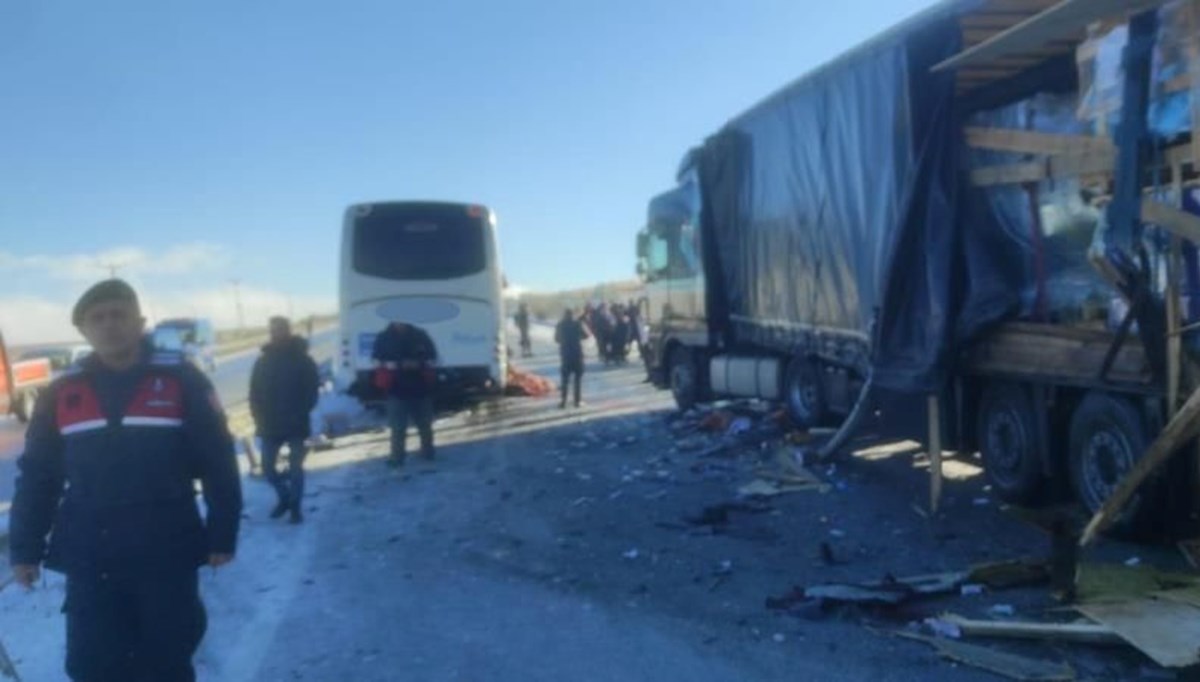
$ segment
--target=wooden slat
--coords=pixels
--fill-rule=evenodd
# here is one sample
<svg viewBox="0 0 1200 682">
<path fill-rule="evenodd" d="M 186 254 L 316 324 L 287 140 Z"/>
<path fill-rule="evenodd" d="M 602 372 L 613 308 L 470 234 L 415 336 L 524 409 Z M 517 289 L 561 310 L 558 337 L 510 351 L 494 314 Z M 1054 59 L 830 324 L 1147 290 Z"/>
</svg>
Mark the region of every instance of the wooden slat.
<svg viewBox="0 0 1200 682">
<path fill-rule="evenodd" d="M 1053 6 L 1017 25 L 936 65 L 932 70 L 937 71 L 974 64 L 983 64 L 993 58 L 1023 54 L 1079 33 L 1089 23 L 1113 16 L 1127 15 L 1162 5 L 1165 0 L 1063 0 Z"/>
<path fill-rule="evenodd" d="M 971 175 L 973 184 L 980 187 L 1031 182 L 1039 182 L 1044 180 L 1102 176 L 1109 174 L 1113 171 L 1115 159 L 1115 153 L 1067 154 L 1052 156 L 1042 161 L 978 168 L 973 170 Z"/>
<path fill-rule="evenodd" d="M 1176 236 L 1195 242 L 1200 243 L 1200 217 L 1161 202 L 1146 198 L 1142 203 L 1141 218 L 1144 222 L 1151 223 L 1159 226 Z"/>
<path fill-rule="evenodd" d="M 1091 152 L 1114 153 L 1114 147 L 1110 139 L 1094 136 L 1061 134 L 1001 128 L 969 127 L 964 129 L 968 146 L 1016 153 L 1039 154 L 1079 154 Z"/>
<path fill-rule="evenodd" d="M 972 184 L 981 187 L 1044 181 L 1048 176 L 1048 170 L 1045 162 L 1031 162 L 1018 164 L 999 166 L 992 166 L 974 169 L 971 173 Z"/>
<path fill-rule="evenodd" d="M 987 335 L 972 346 L 967 355 L 967 370 L 977 372 L 1022 376 L 1054 377 L 1083 384 L 1094 383 L 1113 337 L 1111 333 L 1061 327 L 1057 325 L 1030 325 L 1008 324 Z M 1133 385 L 1151 385 L 1152 378 L 1141 342 L 1129 338 L 1118 353 L 1107 377 L 1114 382 Z"/>
</svg>

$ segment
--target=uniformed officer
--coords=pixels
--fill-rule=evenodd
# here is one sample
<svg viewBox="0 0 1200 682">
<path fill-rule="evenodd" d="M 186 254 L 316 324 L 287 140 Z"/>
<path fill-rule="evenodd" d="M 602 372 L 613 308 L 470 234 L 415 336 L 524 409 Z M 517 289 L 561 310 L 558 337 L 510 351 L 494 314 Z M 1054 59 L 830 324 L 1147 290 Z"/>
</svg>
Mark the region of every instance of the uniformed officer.
<svg viewBox="0 0 1200 682">
<path fill-rule="evenodd" d="M 191 659 L 206 629 L 206 616 L 199 596 L 197 569 L 202 565 L 221 567 L 233 559 L 242 503 L 239 475 L 232 440 L 212 387 L 203 374 L 176 354 L 156 352 L 144 342 L 144 323 L 135 292 L 127 283 L 113 278 L 91 287 L 75 306 L 72 320 L 95 350 L 75 371 L 58 378 L 40 397 L 28 427 L 10 519 L 11 558 L 17 582 L 31 589 L 38 579 L 41 564 L 66 575 L 67 673 L 75 682 L 185 682 L 195 680 Z M 208 517 L 202 519 L 197 506 L 194 482 L 201 480 Z"/>
</svg>

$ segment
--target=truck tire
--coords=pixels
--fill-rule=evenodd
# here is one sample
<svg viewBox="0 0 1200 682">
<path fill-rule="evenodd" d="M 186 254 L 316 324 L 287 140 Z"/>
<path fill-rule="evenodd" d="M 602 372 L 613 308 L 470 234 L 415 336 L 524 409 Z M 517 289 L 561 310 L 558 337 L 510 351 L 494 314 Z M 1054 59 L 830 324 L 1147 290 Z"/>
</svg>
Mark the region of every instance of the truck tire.
<svg viewBox="0 0 1200 682">
<path fill-rule="evenodd" d="M 829 413 L 820 380 L 818 367 L 815 362 L 807 358 L 795 358 L 789 365 L 784 381 L 783 393 L 788 415 L 795 426 L 805 429 L 821 426 L 829 420 Z"/>
<path fill-rule="evenodd" d="M 1017 383 L 991 383 L 985 389 L 980 402 L 977 432 L 981 457 L 987 477 L 1000 498 L 1015 504 L 1033 504 L 1040 501 L 1046 481 L 1041 468 L 1041 458 L 1045 445 L 1029 391 Z"/>
<path fill-rule="evenodd" d="M 36 400 L 36 392 L 32 391 L 24 391 L 17 395 L 12 411 L 20 423 L 27 423 L 33 413 Z"/>
<path fill-rule="evenodd" d="M 1094 514 L 1144 453 L 1150 442 L 1144 418 L 1129 400 L 1100 392 L 1091 392 L 1085 396 L 1074 412 L 1070 425 L 1069 448 L 1071 481 L 1078 500 L 1088 512 Z M 1114 534 L 1124 536 L 1141 535 L 1155 524 L 1161 503 L 1155 494 L 1156 482 L 1150 481 L 1134 494 L 1111 529 Z"/>
<path fill-rule="evenodd" d="M 688 348 L 679 347 L 671 350 L 668 361 L 668 377 L 669 385 L 676 403 L 680 410 L 688 410 L 694 407 L 700 400 L 700 378 L 693 354 Z"/>
</svg>

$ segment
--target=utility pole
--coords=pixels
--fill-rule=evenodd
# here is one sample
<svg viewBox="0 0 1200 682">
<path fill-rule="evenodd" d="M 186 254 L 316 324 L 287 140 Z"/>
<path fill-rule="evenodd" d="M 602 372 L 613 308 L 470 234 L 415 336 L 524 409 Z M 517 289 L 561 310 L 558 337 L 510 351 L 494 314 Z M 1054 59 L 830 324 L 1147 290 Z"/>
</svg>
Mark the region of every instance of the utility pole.
<svg viewBox="0 0 1200 682">
<path fill-rule="evenodd" d="M 243 309 L 240 294 L 240 279 L 232 279 L 230 281 L 234 289 L 234 293 L 239 332 L 245 328 Z"/>
</svg>

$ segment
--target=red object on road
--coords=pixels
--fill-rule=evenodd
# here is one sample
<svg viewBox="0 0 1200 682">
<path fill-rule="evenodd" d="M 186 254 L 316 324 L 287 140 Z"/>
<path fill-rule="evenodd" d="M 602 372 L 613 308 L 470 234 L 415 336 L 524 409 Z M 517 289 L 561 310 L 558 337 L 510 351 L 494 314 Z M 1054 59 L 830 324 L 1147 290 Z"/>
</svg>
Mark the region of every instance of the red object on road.
<svg viewBox="0 0 1200 682">
<path fill-rule="evenodd" d="M 537 375 L 519 370 L 510 365 L 508 369 L 505 393 L 510 396 L 541 397 L 553 394 L 557 386 L 553 382 Z"/>
</svg>

